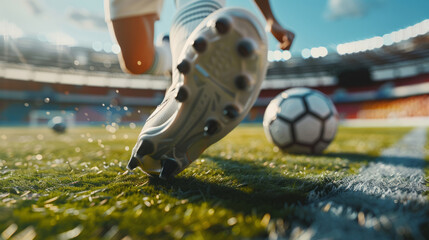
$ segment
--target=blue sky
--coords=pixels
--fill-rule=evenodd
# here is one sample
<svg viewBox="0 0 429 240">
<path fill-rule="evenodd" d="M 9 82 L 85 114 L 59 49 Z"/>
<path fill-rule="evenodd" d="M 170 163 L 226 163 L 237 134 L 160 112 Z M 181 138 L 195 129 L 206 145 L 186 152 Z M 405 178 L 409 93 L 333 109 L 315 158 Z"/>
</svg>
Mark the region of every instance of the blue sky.
<svg viewBox="0 0 429 240">
<path fill-rule="evenodd" d="M 298 53 L 304 48 L 324 46 L 333 51 L 337 44 L 378 36 L 415 24 L 429 18 L 429 0 L 270 0 L 275 15 L 282 24 L 296 33 L 296 38 L 292 48 L 293 53 Z M 17 36 L 30 36 L 52 41 L 60 40 L 78 45 L 91 46 L 96 42 L 107 46 L 112 43 L 111 39 L 104 21 L 103 0 L 0 0 L 0 33 L 6 29 L 13 29 Z M 174 0 L 165 0 L 161 19 L 156 25 L 156 35 L 168 32 L 175 11 Z M 262 17 L 252 0 L 227 0 L 227 6 L 243 7 L 253 12 L 263 21 Z M 276 42 L 271 36 L 269 44 L 270 50 L 275 50 L 277 46 Z"/>
</svg>

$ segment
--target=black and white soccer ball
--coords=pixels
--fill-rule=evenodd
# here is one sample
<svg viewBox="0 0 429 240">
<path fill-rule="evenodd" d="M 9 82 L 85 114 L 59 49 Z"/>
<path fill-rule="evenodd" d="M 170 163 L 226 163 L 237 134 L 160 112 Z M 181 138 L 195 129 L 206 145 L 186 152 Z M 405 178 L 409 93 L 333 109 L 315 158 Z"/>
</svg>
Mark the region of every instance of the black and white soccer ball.
<svg viewBox="0 0 429 240">
<path fill-rule="evenodd" d="M 64 133 L 66 130 L 67 126 L 64 120 L 61 116 L 55 116 L 57 117 L 53 117 L 48 123 L 49 126 L 54 132 L 59 133 Z"/>
<path fill-rule="evenodd" d="M 338 124 L 338 113 L 332 101 L 324 94 L 318 91 L 307 88 L 294 88 L 285 91 L 276 96 L 270 103 L 265 111 L 263 123 L 265 133 L 267 138 L 285 152 L 303 154 L 319 154 L 329 145 L 336 135 Z"/>
</svg>

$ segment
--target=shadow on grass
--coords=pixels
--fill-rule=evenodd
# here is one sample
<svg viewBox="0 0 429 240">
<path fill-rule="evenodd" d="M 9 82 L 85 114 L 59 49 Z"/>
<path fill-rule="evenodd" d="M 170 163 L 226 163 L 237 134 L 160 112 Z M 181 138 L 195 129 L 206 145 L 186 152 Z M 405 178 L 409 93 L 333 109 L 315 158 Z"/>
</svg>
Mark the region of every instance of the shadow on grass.
<svg viewBox="0 0 429 240">
<path fill-rule="evenodd" d="M 346 159 L 351 162 L 361 162 L 366 161 L 370 162 L 374 161 L 379 157 L 377 156 L 373 156 L 365 154 L 357 153 L 344 152 L 340 152 L 338 153 L 329 153 L 318 155 L 317 156 L 327 157 L 332 158 L 339 158 Z"/>
<path fill-rule="evenodd" d="M 187 199 L 191 202 L 207 202 L 217 206 L 222 206 L 229 209 L 246 213 L 269 213 L 273 216 L 284 216 L 286 209 L 284 204 L 299 204 L 306 201 L 307 193 L 318 186 L 322 185 L 321 181 L 302 179 L 285 176 L 277 173 L 268 167 L 252 164 L 248 164 L 235 160 L 227 160 L 220 157 L 209 157 L 210 160 L 223 170 L 224 175 L 204 180 L 189 176 L 179 176 L 171 181 L 165 181 L 157 179 L 151 179 L 150 183 L 157 188 L 179 199 Z"/>
</svg>

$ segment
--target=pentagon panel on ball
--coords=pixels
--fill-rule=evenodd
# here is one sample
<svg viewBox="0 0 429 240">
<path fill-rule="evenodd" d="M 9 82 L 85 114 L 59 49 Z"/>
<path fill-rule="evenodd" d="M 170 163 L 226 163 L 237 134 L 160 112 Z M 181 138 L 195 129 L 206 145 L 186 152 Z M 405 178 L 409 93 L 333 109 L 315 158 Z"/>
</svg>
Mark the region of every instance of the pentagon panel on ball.
<svg viewBox="0 0 429 240">
<path fill-rule="evenodd" d="M 294 88 L 282 92 L 272 100 L 265 111 L 263 123 L 265 133 L 267 138 L 285 152 L 303 154 L 318 154 L 324 151 L 336 135 L 338 123 L 338 114 L 336 109 L 329 97 L 319 91 L 307 88 Z"/>
</svg>

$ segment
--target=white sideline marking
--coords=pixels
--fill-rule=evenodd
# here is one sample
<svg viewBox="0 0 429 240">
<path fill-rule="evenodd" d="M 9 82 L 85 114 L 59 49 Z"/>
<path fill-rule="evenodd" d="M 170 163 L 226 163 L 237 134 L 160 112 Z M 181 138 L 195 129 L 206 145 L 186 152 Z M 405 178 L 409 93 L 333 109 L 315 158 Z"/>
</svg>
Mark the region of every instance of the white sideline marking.
<svg viewBox="0 0 429 240">
<path fill-rule="evenodd" d="M 429 236 L 423 236 L 419 229 L 419 225 L 423 223 L 429 224 L 429 203 L 422 194 L 429 189 L 425 185 L 425 177 L 422 168 L 424 164 L 426 136 L 426 128 L 415 128 L 391 148 L 385 149 L 376 161 L 361 169 L 360 174 L 343 179 L 335 186 L 330 186 L 323 192 L 316 189 L 309 194 L 311 226 L 301 234 L 301 238 L 322 239 L 401 239 L 407 238 L 424 239 Z"/>
<path fill-rule="evenodd" d="M 428 127 L 429 125 L 429 117 L 409 117 L 407 118 L 402 118 L 380 119 L 354 119 L 344 120 L 340 121 L 340 125 L 350 127 Z"/>
</svg>

